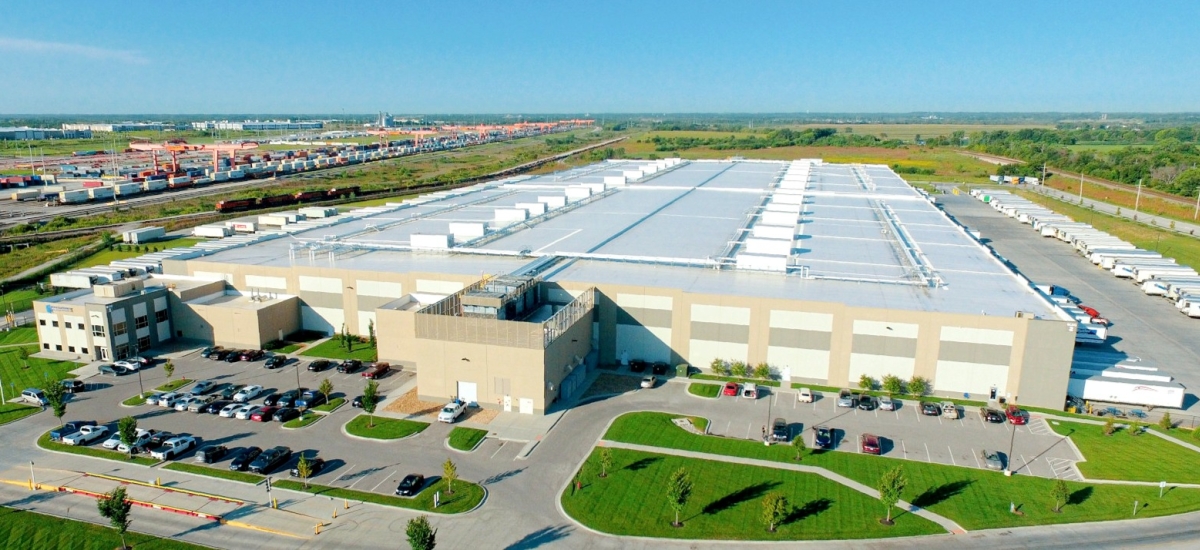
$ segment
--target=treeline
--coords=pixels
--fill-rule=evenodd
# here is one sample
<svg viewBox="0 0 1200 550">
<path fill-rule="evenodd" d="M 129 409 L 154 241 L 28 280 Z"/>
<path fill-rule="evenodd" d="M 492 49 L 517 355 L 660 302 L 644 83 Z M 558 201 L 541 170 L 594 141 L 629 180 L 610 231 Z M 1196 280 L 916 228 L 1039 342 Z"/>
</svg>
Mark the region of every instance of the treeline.
<svg viewBox="0 0 1200 550">
<path fill-rule="evenodd" d="M 655 151 L 677 151 L 701 147 L 705 147 L 717 150 L 742 149 L 757 149 L 798 146 L 884 147 L 893 148 L 903 146 L 902 141 L 894 139 L 885 140 L 874 136 L 857 134 L 839 133 L 834 128 L 811 128 L 800 130 L 785 129 L 772 130 L 764 134 L 722 136 L 718 137 L 654 136 L 644 141 L 655 144 Z"/>
<path fill-rule="evenodd" d="M 1146 186 L 1182 196 L 1195 196 L 1200 188 L 1200 126 L 1187 126 L 1153 130 L 1090 128 L 1058 129 L 1024 129 L 1016 131 L 992 131 L 971 133 L 969 149 L 1023 160 L 1028 164 L 1001 167 L 1000 174 L 1017 175 L 1040 175 L 1042 164 L 1131 185 L 1141 182 Z M 1088 150 L 1073 151 L 1068 146 L 1082 143 L 1113 143 L 1127 146 L 1103 152 Z"/>
</svg>

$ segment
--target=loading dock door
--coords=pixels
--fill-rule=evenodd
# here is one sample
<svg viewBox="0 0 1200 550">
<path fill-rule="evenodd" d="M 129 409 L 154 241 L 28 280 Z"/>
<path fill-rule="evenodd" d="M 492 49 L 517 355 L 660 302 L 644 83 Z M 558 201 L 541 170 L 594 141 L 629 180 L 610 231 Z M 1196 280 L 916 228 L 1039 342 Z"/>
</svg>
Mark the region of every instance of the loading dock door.
<svg viewBox="0 0 1200 550">
<path fill-rule="evenodd" d="M 477 383 L 458 381 L 458 398 L 471 406 L 477 406 Z"/>
</svg>

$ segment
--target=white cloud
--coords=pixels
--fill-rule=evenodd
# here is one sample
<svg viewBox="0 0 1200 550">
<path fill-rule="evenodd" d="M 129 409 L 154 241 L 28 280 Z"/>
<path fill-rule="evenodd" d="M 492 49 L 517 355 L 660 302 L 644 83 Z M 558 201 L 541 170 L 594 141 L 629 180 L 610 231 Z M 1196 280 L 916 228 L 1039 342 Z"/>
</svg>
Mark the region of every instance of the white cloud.
<svg viewBox="0 0 1200 550">
<path fill-rule="evenodd" d="M 10 51 L 40 54 L 63 55 L 103 61 L 108 60 L 131 64 L 146 64 L 150 61 L 138 51 L 103 48 L 85 45 L 5 37 L 0 36 L 0 51 Z"/>
</svg>

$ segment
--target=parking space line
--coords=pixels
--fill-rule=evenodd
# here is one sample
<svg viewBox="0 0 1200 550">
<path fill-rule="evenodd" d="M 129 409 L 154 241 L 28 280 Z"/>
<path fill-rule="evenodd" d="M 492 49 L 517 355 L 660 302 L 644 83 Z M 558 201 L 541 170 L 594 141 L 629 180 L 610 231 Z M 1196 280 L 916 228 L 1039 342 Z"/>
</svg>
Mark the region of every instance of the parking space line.
<svg viewBox="0 0 1200 550">
<path fill-rule="evenodd" d="M 907 451 L 903 440 L 901 440 L 902 451 L 904 455 L 905 458 L 908 458 Z"/>
<path fill-rule="evenodd" d="M 374 486 L 371 490 L 371 492 L 373 492 L 381 485 L 388 480 L 392 476 L 386 476 L 386 477 Z M 397 472 L 393 471 L 392 475 L 396 475 Z"/>
<path fill-rule="evenodd" d="M 957 465 L 955 459 L 954 461 L 953 453 L 952 449 L 948 446 L 949 455 L 951 459 L 952 463 L 952 465 L 956 466 Z"/>
<path fill-rule="evenodd" d="M 921 422 L 921 415 L 918 409 L 919 409 L 919 405 L 913 409 L 918 422 Z"/>
<path fill-rule="evenodd" d="M 1029 466 L 1029 464 L 1023 455 L 1020 455 L 1022 462 L 1023 463 L 1021 467 L 1017 469 L 1018 471 L 1022 468 L 1025 468 L 1027 471 L 1027 473 L 1032 474 L 1032 470 Z"/>
<path fill-rule="evenodd" d="M 927 443 L 924 443 L 925 448 L 927 452 L 927 460 L 928 462 L 932 462 L 931 455 Z"/>
<path fill-rule="evenodd" d="M 979 453 L 975 452 L 975 451 L 972 447 L 971 452 L 973 457 L 974 457 L 977 464 L 977 467 L 982 469 L 982 466 L 979 460 Z"/>
<path fill-rule="evenodd" d="M 488 458 L 490 459 L 493 458 L 500 452 L 507 443 L 506 441 L 501 441 L 499 446 L 496 451 L 494 451 L 492 455 Z"/>
</svg>

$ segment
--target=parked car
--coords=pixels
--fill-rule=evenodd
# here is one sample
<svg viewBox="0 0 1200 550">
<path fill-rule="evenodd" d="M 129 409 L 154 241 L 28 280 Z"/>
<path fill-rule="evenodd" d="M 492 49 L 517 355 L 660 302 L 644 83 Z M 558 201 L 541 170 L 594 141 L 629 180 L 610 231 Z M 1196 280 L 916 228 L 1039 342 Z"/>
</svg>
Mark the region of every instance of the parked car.
<svg viewBox="0 0 1200 550">
<path fill-rule="evenodd" d="M 260 360 L 265 356 L 265 352 L 263 350 L 255 349 L 245 350 L 240 351 L 239 356 L 240 361 L 247 361 L 247 362 Z"/>
<path fill-rule="evenodd" d="M 156 434 L 156 430 L 150 430 L 138 429 L 132 445 L 127 445 L 123 443 L 119 443 L 116 447 L 116 451 L 123 453 L 130 453 L 131 451 L 135 453 L 146 447 Z"/>
<path fill-rule="evenodd" d="M 1005 422 L 1005 415 L 999 411 L 985 407 L 980 407 L 979 412 L 981 417 L 985 422 L 994 423 L 1001 423 Z"/>
<path fill-rule="evenodd" d="M 666 375 L 669 368 L 668 364 L 664 362 L 656 362 L 652 364 L 651 369 L 652 374 L 660 376 Z"/>
<path fill-rule="evenodd" d="M 113 376 L 122 376 L 129 373 L 129 370 L 112 364 L 103 364 L 98 367 L 99 374 Z"/>
<path fill-rule="evenodd" d="M 262 449 L 258 447 L 253 446 L 243 449 L 231 462 L 229 468 L 232 471 L 242 471 L 246 469 L 252 461 L 262 453 Z"/>
<path fill-rule="evenodd" d="M 415 496 L 420 493 L 424 486 L 425 480 L 424 476 L 419 474 L 409 474 L 404 477 L 396 489 L 395 494 L 400 496 L 411 497 Z"/>
<path fill-rule="evenodd" d="M 1003 464 L 998 452 L 986 450 L 985 449 L 980 451 L 980 458 L 985 468 L 990 469 L 999 470 L 1003 470 Z"/>
<path fill-rule="evenodd" d="M 210 414 L 219 414 L 224 408 L 233 403 L 228 400 L 216 400 L 204 406 L 202 412 Z"/>
<path fill-rule="evenodd" d="M 249 464 L 248 468 L 250 472 L 261 474 L 267 474 L 291 458 L 292 451 L 288 447 L 282 446 L 277 446 L 263 452 Z"/>
<path fill-rule="evenodd" d="M 939 416 L 942 412 L 941 408 L 937 403 L 929 402 L 921 402 L 920 406 L 922 414 L 928 416 Z"/>
<path fill-rule="evenodd" d="M 221 361 L 225 361 L 229 355 L 236 350 L 227 350 L 222 348 L 218 348 L 211 353 L 207 358 L 212 360 Z"/>
<path fill-rule="evenodd" d="M 282 395 L 281 393 L 273 393 L 264 398 L 263 404 L 266 406 L 277 406 L 279 400 Z"/>
<path fill-rule="evenodd" d="M 61 442 L 66 445 L 80 446 L 85 445 L 101 439 L 108 435 L 109 431 L 107 427 L 96 425 L 83 426 L 76 432 L 62 437 Z"/>
<path fill-rule="evenodd" d="M 61 383 L 67 393 L 81 393 L 86 391 L 86 386 L 83 381 L 76 379 L 65 379 L 61 381 Z"/>
<path fill-rule="evenodd" d="M 162 446 L 151 452 L 151 456 L 158 460 L 169 460 L 177 457 L 196 446 L 196 441 L 193 437 L 186 435 L 180 435 L 163 442 Z"/>
<path fill-rule="evenodd" d="M 1009 422 L 1015 425 L 1022 425 L 1027 424 L 1028 418 L 1025 412 L 1015 405 L 1010 405 L 1005 409 L 1005 414 Z"/>
<path fill-rule="evenodd" d="M 174 392 L 167 392 L 160 395 L 157 403 L 156 404 L 161 407 L 172 407 L 174 401 L 179 394 L 180 393 Z"/>
<path fill-rule="evenodd" d="M 144 404 L 149 405 L 157 405 L 161 397 L 167 392 L 153 392 L 145 397 Z"/>
<path fill-rule="evenodd" d="M 216 401 L 216 396 L 212 395 L 206 396 L 197 396 L 188 401 L 186 409 L 188 412 L 199 413 L 203 411 L 208 404 Z"/>
<path fill-rule="evenodd" d="M 235 412 L 234 417 L 239 420 L 249 420 L 251 416 L 263 408 L 261 405 L 255 405 L 251 404 L 247 405 Z"/>
<path fill-rule="evenodd" d="M 310 472 L 307 477 L 310 478 L 317 476 L 326 464 L 322 458 L 309 458 L 308 461 Z M 289 473 L 290 477 L 301 477 L 298 467 L 291 469 Z"/>
<path fill-rule="evenodd" d="M 369 379 L 377 379 L 386 375 L 390 370 L 390 364 L 385 362 L 378 362 L 373 364 L 366 370 L 362 374 L 363 377 Z"/>
<path fill-rule="evenodd" d="M 861 446 L 862 452 L 866 454 L 881 455 L 881 446 L 880 439 L 878 436 L 871 434 L 862 434 Z"/>
<path fill-rule="evenodd" d="M 22 400 L 35 405 L 43 406 L 48 404 L 48 400 L 46 398 L 44 393 L 41 389 L 33 388 L 22 390 L 21 396 Z"/>
<path fill-rule="evenodd" d="M 722 393 L 726 396 L 730 396 L 735 397 L 740 393 L 740 387 L 738 383 L 732 382 L 727 382 L 724 386 Z"/>
<path fill-rule="evenodd" d="M 202 463 L 213 463 L 219 460 L 228 453 L 228 449 L 223 445 L 209 445 L 202 448 L 195 454 L 195 461 Z"/>
<path fill-rule="evenodd" d="M 889 411 L 895 411 L 898 405 L 898 401 L 889 396 L 881 396 L 878 401 L 878 403 L 880 410 Z"/>
<path fill-rule="evenodd" d="M 268 357 L 264 363 L 264 367 L 268 369 L 273 369 L 281 367 L 287 362 L 287 357 L 282 355 L 273 355 Z"/>
<path fill-rule="evenodd" d="M 814 396 L 812 390 L 809 388 L 800 388 L 797 394 L 797 398 L 798 402 L 803 403 L 810 403 L 814 402 Z"/>
<path fill-rule="evenodd" d="M 301 395 L 294 403 L 294 407 L 300 409 L 306 409 L 322 405 L 327 402 L 325 395 L 315 390 L 308 390 Z"/>
<path fill-rule="evenodd" d="M 814 447 L 820 449 L 830 449 L 833 443 L 833 431 L 829 428 L 825 426 L 816 426 L 814 429 L 815 433 L 814 440 Z"/>
<path fill-rule="evenodd" d="M 219 398 L 223 400 L 231 400 L 240 388 L 230 383 L 223 383 L 214 390 L 214 394 L 218 395 Z"/>
<path fill-rule="evenodd" d="M 790 430 L 787 421 L 783 418 L 775 418 L 772 425 L 771 440 L 778 442 L 787 442 L 790 438 Z"/>
<path fill-rule="evenodd" d="M 311 372 L 322 372 L 333 366 L 332 361 L 322 359 L 318 359 L 311 362 L 307 365 L 307 370 Z"/>
<path fill-rule="evenodd" d="M 119 432 L 114 431 L 107 439 L 102 442 L 101 447 L 107 449 L 116 449 L 121 442 Z"/>
<path fill-rule="evenodd" d="M 159 448 L 167 441 L 175 437 L 175 434 L 167 431 L 158 431 L 152 435 L 150 439 L 142 448 L 147 451 L 152 451 Z"/>
<path fill-rule="evenodd" d="M 201 395 L 207 393 L 215 388 L 216 384 L 213 380 L 204 380 L 198 382 L 191 387 L 191 392 L 196 395 Z"/>
<path fill-rule="evenodd" d="M 296 390 L 290 390 L 283 392 L 275 404 L 281 407 L 293 407 L 296 400 L 300 395 L 308 390 L 305 388 L 300 388 Z"/>
<path fill-rule="evenodd" d="M 119 367 L 131 372 L 135 372 L 140 370 L 141 364 L 140 362 L 129 359 L 124 360 L 120 360 L 113 363 L 114 366 Z"/>
<path fill-rule="evenodd" d="M 741 393 L 741 397 L 745 398 L 754 399 L 758 399 L 758 390 L 756 385 L 752 383 L 747 383 L 742 386 Z"/>
<path fill-rule="evenodd" d="M 271 421 L 273 415 L 278 409 L 277 407 L 265 406 L 251 413 L 250 418 L 252 421 L 263 422 Z"/>
<path fill-rule="evenodd" d="M 457 399 L 446 404 L 439 413 L 437 419 L 440 422 L 453 423 L 465 410 L 465 403 L 462 401 Z"/>
<path fill-rule="evenodd" d="M 198 397 L 190 394 L 185 394 L 177 397 L 172 408 L 179 412 L 186 412 L 193 399 L 194 401 Z"/>
<path fill-rule="evenodd" d="M 337 366 L 337 372 L 342 373 L 353 373 L 362 368 L 363 364 L 360 360 L 354 359 L 346 359 Z"/>
<path fill-rule="evenodd" d="M 264 388 L 260 385 L 247 385 L 233 395 L 233 400 L 236 402 L 240 402 L 245 403 L 257 397 L 263 392 Z"/>
<path fill-rule="evenodd" d="M 83 426 L 95 426 L 97 425 L 96 421 L 90 420 L 84 421 L 72 421 L 64 423 L 60 428 L 56 428 L 50 432 L 50 437 L 51 441 L 60 441 L 63 437 L 78 432 Z"/>
<path fill-rule="evenodd" d="M 857 403 L 854 395 L 849 389 L 840 389 L 836 405 L 839 407 L 851 408 L 856 407 Z"/>
<path fill-rule="evenodd" d="M 948 401 L 941 402 L 942 416 L 951 419 L 959 419 L 959 411 L 956 404 L 952 402 Z"/>
<path fill-rule="evenodd" d="M 657 378 L 653 376 L 646 376 L 641 379 L 640 384 L 640 388 L 645 389 L 649 389 L 653 388 L 657 380 Z"/>
<path fill-rule="evenodd" d="M 228 404 L 219 411 L 218 415 L 223 418 L 233 418 L 237 411 L 247 406 L 243 403 L 231 402 Z"/>
<path fill-rule="evenodd" d="M 638 359 L 634 359 L 629 361 L 630 372 L 639 373 L 644 372 L 648 365 L 646 361 Z"/>
<path fill-rule="evenodd" d="M 352 408 L 363 408 L 363 396 L 359 395 L 354 398 L 351 403 Z"/>
<path fill-rule="evenodd" d="M 861 410 L 870 411 L 876 409 L 876 402 L 873 396 L 867 395 L 860 395 L 857 399 L 858 403 L 857 408 Z"/>
<path fill-rule="evenodd" d="M 220 346 L 210 346 L 202 349 L 199 355 L 203 358 L 210 358 L 214 354 L 224 350 L 224 348 Z"/>
<path fill-rule="evenodd" d="M 142 367 L 148 366 L 152 363 L 152 359 L 146 357 L 140 356 L 134 356 L 126 359 L 127 361 L 132 362 Z"/>
<path fill-rule="evenodd" d="M 280 408 L 273 414 L 273 420 L 279 422 L 285 422 L 293 419 L 299 417 L 299 410 L 291 407 L 286 407 Z"/>
<path fill-rule="evenodd" d="M 232 350 L 228 353 L 227 353 L 223 359 L 224 362 L 229 363 L 235 363 L 241 361 L 245 350 L 239 350 Z"/>
</svg>

